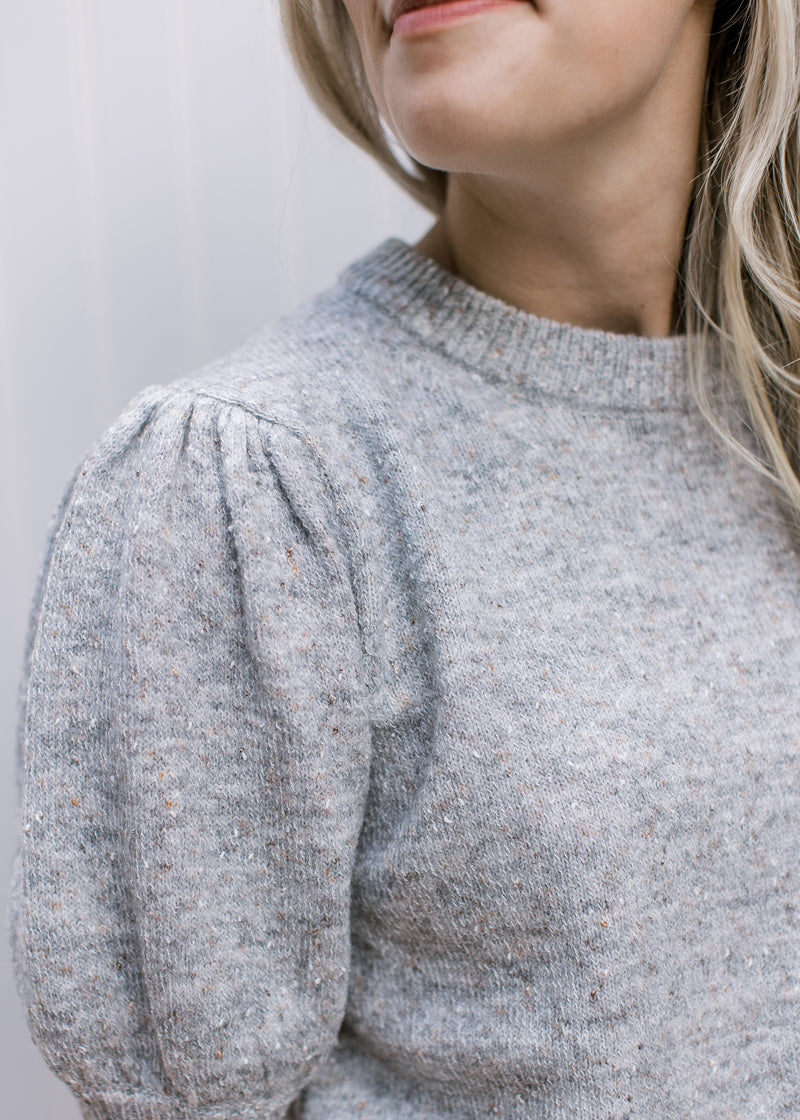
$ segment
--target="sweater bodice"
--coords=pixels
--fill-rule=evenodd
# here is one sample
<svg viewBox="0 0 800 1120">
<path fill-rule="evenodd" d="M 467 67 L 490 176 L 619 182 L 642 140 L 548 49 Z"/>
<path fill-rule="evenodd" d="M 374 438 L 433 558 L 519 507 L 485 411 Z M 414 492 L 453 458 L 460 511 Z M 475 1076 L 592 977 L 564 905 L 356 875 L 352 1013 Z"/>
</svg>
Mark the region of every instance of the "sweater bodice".
<svg viewBox="0 0 800 1120">
<path fill-rule="evenodd" d="M 32 618 L 23 725 L 24 796 L 11 912 L 17 974 L 37 1043 L 95 1120 L 285 1117 L 290 1103 L 301 1120 L 611 1120 L 788 1120 L 800 1111 L 797 1033 L 800 777 L 800 568 L 795 540 L 767 481 L 725 450 L 691 403 L 685 341 L 605 334 L 537 319 L 473 289 L 396 240 L 353 265 L 335 286 L 198 375 L 141 393 L 83 463 L 60 506 Z"/>
</svg>

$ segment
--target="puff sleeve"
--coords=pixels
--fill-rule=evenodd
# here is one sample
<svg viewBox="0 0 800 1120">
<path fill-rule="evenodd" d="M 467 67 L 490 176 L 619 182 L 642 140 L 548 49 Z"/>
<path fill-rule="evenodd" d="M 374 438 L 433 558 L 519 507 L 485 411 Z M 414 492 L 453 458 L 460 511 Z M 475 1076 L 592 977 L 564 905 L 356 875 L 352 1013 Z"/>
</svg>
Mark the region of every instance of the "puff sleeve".
<svg viewBox="0 0 800 1120">
<path fill-rule="evenodd" d="M 90 1120 L 245 1120 L 283 1117 L 336 1039 L 347 995 L 351 873 L 369 775 L 369 736 L 359 672 L 361 645 L 346 561 L 338 545 L 324 478 L 310 439 L 269 417 L 175 386 L 142 393 L 79 470 L 54 526 L 31 625 L 21 724 L 22 801 L 9 916 L 17 982 L 35 1040 L 50 1065 L 79 1098 Z"/>
</svg>

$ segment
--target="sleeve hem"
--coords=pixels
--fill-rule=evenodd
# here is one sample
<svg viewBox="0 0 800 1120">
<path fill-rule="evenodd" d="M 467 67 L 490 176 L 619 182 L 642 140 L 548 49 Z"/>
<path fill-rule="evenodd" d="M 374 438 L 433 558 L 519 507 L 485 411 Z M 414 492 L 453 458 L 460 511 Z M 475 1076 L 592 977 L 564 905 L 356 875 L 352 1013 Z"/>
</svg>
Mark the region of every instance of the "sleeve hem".
<svg viewBox="0 0 800 1120">
<path fill-rule="evenodd" d="M 88 1101 L 81 1099 L 79 1103 L 83 1120 L 285 1120 L 294 1115 L 290 1106 L 276 1110 L 266 1104 L 233 1102 L 215 1108 L 191 1109 L 171 1096 L 132 1096 L 121 1093 L 110 1093 L 101 1098 Z"/>
</svg>

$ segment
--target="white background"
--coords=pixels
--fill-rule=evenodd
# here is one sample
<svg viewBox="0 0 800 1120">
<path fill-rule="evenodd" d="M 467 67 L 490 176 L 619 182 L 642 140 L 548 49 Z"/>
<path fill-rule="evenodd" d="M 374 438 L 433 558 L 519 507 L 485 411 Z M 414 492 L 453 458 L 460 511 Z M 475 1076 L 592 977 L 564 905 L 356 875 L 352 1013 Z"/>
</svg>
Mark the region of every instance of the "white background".
<svg viewBox="0 0 800 1120">
<path fill-rule="evenodd" d="M 391 234 L 413 241 L 430 225 L 430 217 L 403 196 L 369 160 L 333 133 L 310 106 L 291 70 L 279 33 L 274 0 L 0 0 L 0 453 L 2 457 L 2 546 L 0 550 L 0 717 L 2 721 L 2 836 L 4 899 L 10 874 L 15 834 L 15 701 L 28 607 L 50 515 L 77 462 L 135 392 L 146 385 L 171 380 L 232 349 L 242 338 L 330 281 L 343 266 Z M 26 1120 L 78 1120 L 78 1106 L 33 1048 L 13 984 L 6 933 L 2 938 L 2 1112 Z"/>
</svg>

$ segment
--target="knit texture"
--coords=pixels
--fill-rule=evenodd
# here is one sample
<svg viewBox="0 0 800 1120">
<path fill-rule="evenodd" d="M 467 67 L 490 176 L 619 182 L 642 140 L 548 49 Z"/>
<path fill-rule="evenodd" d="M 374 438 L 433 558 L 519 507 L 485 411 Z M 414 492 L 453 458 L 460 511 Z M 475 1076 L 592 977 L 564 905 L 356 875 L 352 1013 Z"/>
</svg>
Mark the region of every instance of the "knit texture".
<svg viewBox="0 0 800 1120">
<path fill-rule="evenodd" d="M 37 1045 L 81 1100 L 86 1120 L 284 1120 L 289 1108 L 301 1120 L 795 1120 L 800 1114 L 798 870 L 800 806 L 800 568 L 796 543 L 766 480 L 726 453 L 695 411 L 688 393 L 685 340 L 611 335 L 543 321 L 474 290 L 401 242 L 389 241 L 357 263 L 331 289 L 198 375 L 140 393 L 79 468 L 55 519 L 30 628 L 20 738 L 21 818 L 9 917 L 18 985 Z"/>
</svg>

